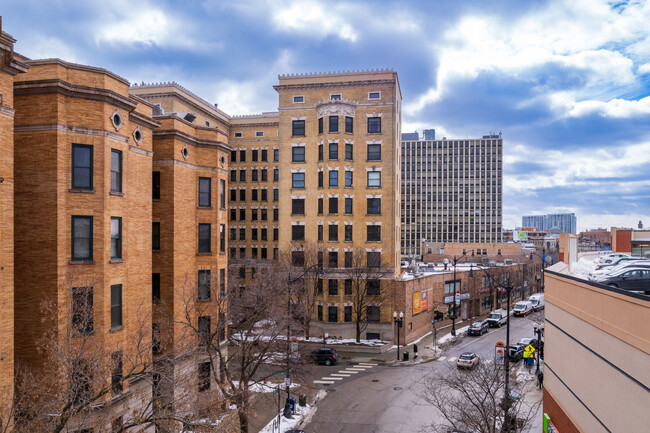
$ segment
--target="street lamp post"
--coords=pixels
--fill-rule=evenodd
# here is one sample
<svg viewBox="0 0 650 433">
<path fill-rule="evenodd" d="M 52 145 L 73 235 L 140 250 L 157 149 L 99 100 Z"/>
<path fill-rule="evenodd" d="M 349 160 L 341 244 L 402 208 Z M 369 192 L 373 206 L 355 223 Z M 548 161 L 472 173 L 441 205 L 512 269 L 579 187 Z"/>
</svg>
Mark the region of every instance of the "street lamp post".
<svg viewBox="0 0 650 433">
<path fill-rule="evenodd" d="M 539 374 L 540 370 L 540 359 L 542 351 L 542 344 L 541 338 L 542 330 L 541 325 L 540 327 L 536 327 L 534 328 L 534 332 L 537 336 L 537 355 L 536 370 L 536 374 Z"/>
<path fill-rule="evenodd" d="M 286 392 L 287 396 L 283 413 L 286 418 L 291 418 L 290 397 L 290 370 L 291 338 L 291 290 L 292 284 L 301 279 L 308 273 L 314 269 L 318 268 L 317 278 L 324 274 L 323 268 L 321 264 L 316 264 L 305 269 L 303 273 L 296 278 L 292 279 L 290 273 L 287 277 L 288 281 L 287 288 L 287 345 L 286 368 L 286 379 L 287 377 Z"/>
<path fill-rule="evenodd" d="M 507 293 L 507 318 L 506 337 L 506 341 L 507 355 L 505 365 L 505 396 L 506 402 L 504 406 L 505 410 L 504 419 L 504 423 L 508 429 L 510 425 L 509 414 L 510 401 L 509 380 L 509 373 L 510 369 L 509 366 L 510 362 L 509 358 L 510 348 L 510 299 L 512 288 L 511 286 L 504 287 Z"/>
<path fill-rule="evenodd" d="M 467 251 L 463 251 L 462 255 L 458 259 L 455 255 L 453 259 L 454 274 L 453 272 L 454 290 L 454 297 L 452 319 L 452 326 L 451 335 L 456 336 L 455 322 L 457 315 L 457 302 L 455 297 L 455 293 L 457 289 L 456 284 L 456 267 L 458 262 L 463 259 L 467 257 L 466 252 Z M 469 277 L 474 277 L 472 267 L 470 270 Z M 472 249 L 472 257 L 474 256 L 474 252 Z M 458 300 L 458 304 L 461 302 Z"/>
<path fill-rule="evenodd" d="M 398 320 L 398 315 L 396 311 L 395 310 L 393 315 L 394 319 L 394 322 L 397 333 L 397 361 L 399 361 L 400 357 L 400 347 L 399 332 L 399 328 L 401 328 L 403 324 L 403 312 L 399 312 L 399 318 Z"/>
<path fill-rule="evenodd" d="M 542 249 L 542 254 L 540 257 L 538 253 L 535 253 L 531 252 L 529 258 L 531 260 L 533 259 L 533 255 L 536 255 L 541 258 L 541 274 L 542 272 L 541 279 L 541 288 L 543 293 L 545 290 L 544 276 L 545 258 L 545 247 L 543 244 Z"/>
</svg>

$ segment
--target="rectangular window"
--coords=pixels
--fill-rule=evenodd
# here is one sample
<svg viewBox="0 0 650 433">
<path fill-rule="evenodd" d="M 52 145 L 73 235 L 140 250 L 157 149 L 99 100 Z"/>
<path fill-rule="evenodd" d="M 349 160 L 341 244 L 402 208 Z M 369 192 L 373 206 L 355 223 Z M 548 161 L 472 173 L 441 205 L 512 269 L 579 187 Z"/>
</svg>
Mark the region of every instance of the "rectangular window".
<svg viewBox="0 0 650 433">
<path fill-rule="evenodd" d="M 317 233 L 317 241 L 323 241 L 323 226 L 322 224 L 318 224 Z"/>
<path fill-rule="evenodd" d="M 304 215 L 305 209 L 305 200 L 303 199 L 292 199 L 292 215 Z"/>
<path fill-rule="evenodd" d="M 302 95 L 294 95 L 293 98 L 293 103 L 304 103 L 304 96 Z"/>
<path fill-rule="evenodd" d="M 252 162 L 257 162 L 258 160 L 258 150 L 256 149 L 252 149 L 252 159 L 251 157 Z"/>
<path fill-rule="evenodd" d="M 258 209 L 254 208 L 252 209 L 251 210 L 251 221 L 257 221 L 258 219 Z"/>
<path fill-rule="evenodd" d="M 346 116 L 345 119 L 345 132 L 348 133 L 353 133 L 353 117 Z"/>
<path fill-rule="evenodd" d="M 72 327 L 79 332 L 92 332 L 94 328 L 93 294 L 93 287 L 72 287 Z"/>
<path fill-rule="evenodd" d="M 211 362 L 203 362 L 198 365 L 198 392 L 204 392 L 210 390 Z"/>
<path fill-rule="evenodd" d="M 113 394 L 117 394 L 123 390 L 123 356 L 122 351 L 117 351 L 111 354 L 111 359 L 113 364 L 113 368 L 111 376 L 111 386 Z"/>
<path fill-rule="evenodd" d="M 344 282 L 344 295 L 347 296 L 351 296 L 352 294 L 352 280 L 350 279 L 346 279 Z"/>
<path fill-rule="evenodd" d="M 338 214 L 338 198 L 334 197 L 330 197 L 329 200 L 329 214 Z"/>
<path fill-rule="evenodd" d="M 261 192 L 261 201 L 266 202 L 268 201 L 268 190 L 266 189 L 262 189 Z"/>
<path fill-rule="evenodd" d="M 338 225 L 334 224 L 330 224 L 328 229 L 329 233 L 329 241 L 338 241 Z"/>
<path fill-rule="evenodd" d="M 348 160 L 353 160 L 353 144 L 347 143 L 345 145 L 345 159 Z"/>
<path fill-rule="evenodd" d="M 334 186 L 334 187 L 338 186 L 338 170 L 330 170 L 329 173 L 329 185 L 330 187 Z"/>
<path fill-rule="evenodd" d="M 353 172 L 351 171 L 345 171 L 345 187 L 352 187 L 353 185 Z"/>
<path fill-rule="evenodd" d="M 267 149 L 262 149 L 261 152 L 261 161 L 263 162 L 267 162 L 268 160 L 268 153 Z"/>
<path fill-rule="evenodd" d="M 250 172 L 252 173 L 251 179 L 253 182 L 257 182 L 258 180 L 258 170 L 254 169 Z"/>
<path fill-rule="evenodd" d="M 244 208 L 240 208 L 239 211 L 240 221 L 245 221 L 246 219 L 246 209 Z"/>
<path fill-rule="evenodd" d="M 262 131 L 256 131 L 255 134 L 256 137 L 264 137 L 264 132 Z"/>
<path fill-rule="evenodd" d="M 292 173 L 292 187 L 295 188 L 305 188 L 305 173 Z"/>
<path fill-rule="evenodd" d="M 291 252 L 292 262 L 292 266 L 300 267 L 304 266 L 304 261 L 305 263 L 304 256 L 304 251 L 293 251 Z"/>
<path fill-rule="evenodd" d="M 338 158 L 338 143 L 332 143 L 329 143 L 329 159 L 332 160 L 337 160 Z"/>
<path fill-rule="evenodd" d="M 305 120 L 293 120 L 292 123 L 292 136 L 305 136 Z"/>
<path fill-rule="evenodd" d="M 252 191 L 251 196 L 251 201 L 258 201 L 258 189 L 255 188 L 250 191 Z"/>
<path fill-rule="evenodd" d="M 381 172 L 379 171 L 368 171 L 367 174 L 367 187 L 370 188 L 377 187 L 381 187 Z"/>
<path fill-rule="evenodd" d="M 231 170 L 230 171 L 230 181 L 232 182 L 236 182 L 237 178 L 237 171 L 233 169 Z"/>
<path fill-rule="evenodd" d="M 211 270 L 199 270 L 197 279 L 198 283 L 198 300 L 209 300 L 211 297 Z"/>
<path fill-rule="evenodd" d="M 240 152 L 240 162 L 246 162 L 246 151 L 245 149 L 241 149 Z"/>
<path fill-rule="evenodd" d="M 220 224 L 220 253 L 225 253 L 226 249 L 226 239 L 225 224 Z"/>
<path fill-rule="evenodd" d="M 340 100 L 342 99 L 342 95 L 339 93 L 337 94 L 331 94 L 330 97 L 331 100 Z"/>
<path fill-rule="evenodd" d="M 380 322 L 380 307 L 378 306 L 369 306 L 371 305 L 367 306 L 367 321 L 372 323 L 376 323 Z"/>
<path fill-rule="evenodd" d="M 323 214 L 324 210 L 324 200 L 321 196 L 321 198 L 318 198 L 318 203 L 317 201 L 318 209 L 318 214 L 321 215 Z"/>
<path fill-rule="evenodd" d="M 226 206 L 226 184 L 224 179 L 220 179 L 220 208 L 225 210 Z"/>
<path fill-rule="evenodd" d="M 344 306 L 344 321 L 347 322 L 351 322 L 352 320 L 352 306 Z"/>
<path fill-rule="evenodd" d="M 211 224 L 198 224 L 198 241 L 199 245 L 198 252 L 201 253 L 211 253 Z"/>
<path fill-rule="evenodd" d="M 111 328 L 122 327 L 122 284 L 116 285 L 111 285 Z"/>
<path fill-rule="evenodd" d="M 353 210 L 353 199 L 351 198 L 345 198 L 345 214 L 349 215 L 352 214 Z"/>
<path fill-rule="evenodd" d="M 161 298 L 161 284 L 160 273 L 152 273 L 152 301 L 155 302 L 160 302 Z"/>
<path fill-rule="evenodd" d="M 230 230 L 230 240 L 236 240 L 237 234 L 237 229 L 233 227 L 231 227 Z"/>
<path fill-rule="evenodd" d="M 226 289 L 226 278 L 225 269 L 220 269 L 219 272 L 219 294 L 222 299 L 225 295 Z"/>
<path fill-rule="evenodd" d="M 368 144 L 367 147 L 367 160 L 372 161 L 377 161 L 381 160 L 381 144 Z"/>
<path fill-rule="evenodd" d="M 111 192 L 116 193 L 122 193 L 122 152 L 118 150 L 111 149 Z"/>
<path fill-rule="evenodd" d="M 161 248 L 161 241 L 160 222 L 153 222 L 152 225 L 152 249 L 155 250 L 160 250 Z"/>
<path fill-rule="evenodd" d="M 381 263 L 381 261 L 380 252 L 367 252 L 367 267 L 372 268 L 379 268 Z"/>
<path fill-rule="evenodd" d="M 334 306 L 329 306 L 328 309 L 328 322 L 337 322 L 338 320 L 338 307 Z"/>
<path fill-rule="evenodd" d="M 72 241 L 72 251 L 71 260 L 92 260 L 93 256 L 92 252 L 93 242 L 93 230 L 92 226 L 93 216 L 72 216 L 72 231 L 71 235 Z"/>
<path fill-rule="evenodd" d="M 381 117 L 370 117 L 366 120 L 368 120 L 368 133 L 381 133 Z"/>
<path fill-rule="evenodd" d="M 122 218 L 118 217 L 111 217 L 111 259 L 122 259 Z"/>
<path fill-rule="evenodd" d="M 371 100 L 377 100 L 381 98 L 381 92 L 379 91 L 375 91 L 373 92 L 369 92 L 368 95 L 368 99 Z"/>
<path fill-rule="evenodd" d="M 199 177 L 199 207 L 211 207 L 211 178 L 207 177 Z"/>
<path fill-rule="evenodd" d="M 345 268 L 350 268 L 352 267 L 353 257 L 352 252 L 348 251 L 347 250 L 344 254 L 344 264 Z"/>
<path fill-rule="evenodd" d="M 367 225 L 367 241 L 370 242 L 380 242 L 381 240 L 381 226 L 379 225 Z"/>
<path fill-rule="evenodd" d="M 198 316 L 198 329 L 199 345 L 208 345 L 211 341 L 211 316 Z"/>
<path fill-rule="evenodd" d="M 279 161 L 279 149 L 274 149 L 273 153 L 274 157 L 274 159 L 272 159 L 276 162 Z"/>
<path fill-rule="evenodd" d="M 318 119 L 318 134 L 322 134 L 323 132 L 323 118 L 321 117 L 319 118 Z"/>
<path fill-rule="evenodd" d="M 268 180 L 267 169 L 261 169 L 261 180 L 262 182 L 266 182 Z"/>
<path fill-rule="evenodd" d="M 292 228 L 292 241 L 300 241 L 305 239 L 305 226 L 303 225 L 293 225 Z"/>
<path fill-rule="evenodd" d="M 245 182 L 246 180 L 246 170 L 244 169 L 240 169 L 240 182 Z"/>
<path fill-rule="evenodd" d="M 318 174 L 318 187 L 321 188 L 323 187 L 323 171 L 319 171 Z"/>
<path fill-rule="evenodd" d="M 331 296 L 338 296 L 338 280 L 328 280 L 328 295 Z"/>
<path fill-rule="evenodd" d="M 251 231 L 251 240 L 256 241 L 258 240 L 258 229 L 256 228 L 252 228 Z"/>
<path fill-rule="evenodd" d="M 240 194 L 239 193 L 240 197 L 239 201 L 246 201 L 246 191 L 245 189 L 241 189 L 239 190 Z"/>
<path fill-rule="evenodd" d="M 267 228 L 261 228 L 261 240 L 263 241 L 267 241 L 268 239 L 268 232 Z"/>
<path fill-rule="evenodd" d="M 278 208 L 274 208 L 273 211 L 273 221 L 278 221 L 279 219 L 279 210 Z M 277 198 L 276 199 L 277 201 Z"/>
<path fill-rule="evenodd" d="M 237 152 L 238 151 L 234 150 L 230 152 L 230 162 L 233 163 L 237 162 L 236 159 Z"/>
<path fill-rule="evenodd" d="M 317 316 L 319 321 L 322 321 L 323 319 L 323 307 L 322 305 L 318 305 L 317 308 Z M 321 281 L 323 280 L 319 280 L 319 282 Z"/>
<path fill-rule="evenodd" d="M 235 138 L 241 138 L 243 137 L 243 133 L 241 132 L 235 132 L 234 135 Z"/>
<path fill-rule="evenodd" d="M 273 181 L 275 182 L 279 181 L 279 169 L 274 169 L 273 172 Z"/>
<path fill-rule="evenodd" d="M 78 189 L 93 190 L 93 147 L 89 145 L 76 144 L 72 144 L 72 189 Z"/>
<path fill-rule="evenodd" d="M 319 144 L 318 147 L 318 161 L 323 161 L 324 155 L 323 157 L 324 153 L 323 148 L 323 144 Z"/>
<path fill-rule="evenodd" d="M 292 147 L 292 162 L 305 162 L 305 147 L 301 146 L 294 146 L 296 147 Z"/>
<path fill-rule="evenodd" d="M 318 295 L 322 295 L 323 293 L 323 281 L 322 279 L 318 279 L 317 284 L 317 293 Z"/>
<path fill-rule="evenodd" d="M 329 131 L 330 133 L 334 133 L 338 132 L 338 116 L 329 116 Z"/>
<path fill-rule="evenodd" d="M 381 214 L 381 198 L 368 198 L 367 201 L 367 214 L 374 214 L 376 215 Z"/>
<path fill-rule="evenodd" d="M 279 230 L 276 226 L 274 229 L 273 227 L 273 240 L 275 241 L 279 240 Z"/>
<path fill-rule="evenodd" d="M 380 296 L 380 280 L 376 279 L 372 279 L 374 280 L 366 280 L 366 288 L 368 296 Z"/>
<path fill-rule="evenodd" d="M 245 240 L 246 238 L 246 229 L 244 228 L 240 228 L 239 231 L 239 240 Z"/>
<path fill-rule="evenodd" d="M 267 221 L 268 217 L 267 216 L 267 210 L 266 208 L 262 208 L 261 211 L 261 220 L 263 221 Z"/>
<path fill-rule="evenodd" d="M 345 225 L 344 228 L 344 241 L 348 242 L 352 242 L 352 225 Z"/>
<path fill-rule="evenodd" d="M 158 171 L 154 171 L 152 174 L 152 199 L 157 200 L 161 199 L 160 198 L 161 184 L 161 178 L 160 174 L 162 174 Z"/>
</svg>

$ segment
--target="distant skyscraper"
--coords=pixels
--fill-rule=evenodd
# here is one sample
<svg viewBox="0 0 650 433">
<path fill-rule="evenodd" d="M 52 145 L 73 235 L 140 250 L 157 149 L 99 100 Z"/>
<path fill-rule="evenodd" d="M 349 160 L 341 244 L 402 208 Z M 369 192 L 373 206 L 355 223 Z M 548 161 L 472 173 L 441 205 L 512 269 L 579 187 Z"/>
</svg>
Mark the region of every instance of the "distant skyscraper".
<svg viewBox="0 0 650 433">
<path fill-rule="evenodd" d="M 426 140 L 435 140 L 435 129 L 427 129 L 423 130 L 423 139 Z"/>
<path fill-rule="evenodd" d="M 555 227 L 559 228 L 560 232 L 567 233 L 576 234 L 577 228 L 577 219 L 574 213 L 563 213 L 561 214 L 533 215 L 522 217 L 522 227 L 535 227 L 541 230 L 549 230 Z"/>
<path fill-rule="evenodd" d="M 500 242 L 502 226 L 502 138 L 498 135 L 485 136 L 481 139 L 445 140 L 407 140 L 402 134 L 402 159 L 401 188 L 402 198 L 401 221 L 401 255 L 420 254 L 420 244 L 423 239 L 434 242 Z"/>
</svg>

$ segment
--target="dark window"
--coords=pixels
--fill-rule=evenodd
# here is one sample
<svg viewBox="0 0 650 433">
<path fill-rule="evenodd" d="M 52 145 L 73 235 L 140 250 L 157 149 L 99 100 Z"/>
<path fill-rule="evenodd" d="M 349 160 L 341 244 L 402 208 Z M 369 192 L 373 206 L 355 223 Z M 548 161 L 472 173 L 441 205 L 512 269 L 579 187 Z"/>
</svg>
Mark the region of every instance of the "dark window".
<svg viewBox="0 0 650 433">
<path fill-rule="evenodd" d="M 251 210 L 251 221 L 257 221 L 258 219 L 258 209 L 254 208 L 252 209 Z"/>
<path fill-rule="evenodd" d="M 72 189 L 85 189 L 92 190 L 93 186 L 93 146 L 78 144 L 72 144 Z"/>
<path fill-rule="evenodd" d="M 198 329 L 199 345 L 208 345 L 211 340 L 211 316 L 200 316 L 198 319 Z"/>
<path fill-rule="evenodd" d="M 344 282 L 344 294 L 347 296 L 351 296 L 352 294 L 352 280 L 350 279 L 346 279 Z"/>
<path fill-rule="evenodd" d="M 93 294 L 93 287 L 72 287 L 72 327 L 79 332 L 92 332 L 94 328 Z"/>
<path fill-rule="evenodd" d="M 240 208 L 239 211 L 240 221 L 245 221 L 246 219 L 246 209 L 244 208 Z"/>
<path fill-rule="evenodd" d="M 329 236 L 328 240 L 331 241 L 338 241 L 338 225 L 332 224 L 330 224 L 329 227 Z"/>
<path fill-rule="evenodd" d="M 305 209 L 305 200 L 303 199 L 292 199 L 292 214 L 295 215 L 304 215 Z"/>
<path fill-rule="evenodd" d="M 268 201 L 268 190 L 266 189 L 262 189 L 261 192 L 261 201 L 265 201 L 264 202 Z"/>
<path fill-rule="evenodd" d="M 273 221 L 278 221 L 279 219 L 279 210 L 278 208 L 274 208 L 273 211 Z"/>
<path fill-rule="evenodd" d="M 292 136 L 305 136 L 305 120 L 293 120 L 292 123 Z"/>
<path fill-rule="evenodd" d="M 372 280 L 366 280 L 366 284 L 367 294 L 370 296 L 379 296 L 380 294 L 380 280 L 374 279 Z"/>
<path fill-rule="evenodd" d="M 323 187 L 323 171 L 319 171 L 318 174 L 318 187 L 321 188 Z"/>
<path fill-rule="evenodd" d="M 122 193 L 122 152 L 118 150 L 111 149 L 111 192 L 118 193 Z"/>
<path fill-rule="evenodd" d="M 336 197 L 330 197 L 329 200 L 329 214 L 338 214 L 338 198 Z"/>
<path fill-rule="evenodd" d="M 225 224 L 220 224 L 220 253 L 225 253 L 226 247 L 226 239 Z"/>
<path fill-rule="evenodd" d="M 207 177 L 199 177 L 199 206 L 203 207 L 207 207 L 211 206 L 211 178 Z"/>
<path fill-rule="evenodd" d="M 152 273 L 152 301 L 155 302 L 159 302 L 161 299 L 161 284 L 160 273 Z"/>
<path fill-rule="evenodd" d="M 226 205 L 226 192 L 225 194 L 226 186 L 225 181 L 226 180 L 220 179 L 220 207 L 221 209 L 225 209 Z"/>
<path fill-rule="evenodd" d="M 329 116 L 329 132 L 338 132 L 338 116 Z"/>
<path fill-rule="evenodd" d="M 92 222 L 94 218 L 91 216 L 72 216 L 72 260 L 92 260 L 93 234 Z"/>
<path fill-rule="evenodd" d="M 381 198 L 368 198 L 367 201 L 367 214 L 381 214 Z"/>
<path fill-rule="evenodd" d="M 352 225 L 345 225 L 344 228 L 344 241 L 348 242 L 352 242 Z"/>
<path fill-rule="evenodd" d="M 236 149 L 230 152 L 230 161 L 231 163 L 235 163 L 237 159 L 236 157 L 237 153 Z"/>
<path fill-rule="evenodd" d="M 319 215 L 323 214 L 324 210 L 324 200 L 321 196 L 321 198 L 318 198 L 318 213 Z"/>
<path fill-rule="evenodd" d="M 268 239 L 268 235 L 267 228 L 262 228 L 261 231 L 261 240 L 263 241 L 267 241 Z"/>
<path fill-rule="evenodd" d="M 252 159 L 251 157 L 252 162 L 257 162 L 258 160 L 258 151 L 257 149 L 253 149 L 252 152 Z"/>
<path fill-rule="evenodd" d="M 345 198 L 345 214 L 352 214 L 353 210 L 353 199 L 351 198 Z"/>
<path fill-rule="evenodd" d="M 318 279 L 317 284 L 317 294 L 322 295 L 323 293 L 323 281 L 322 279 Z"/>
<path fill-rule="evenodd" d="M 370 242 L 379 242 L 381 239 L 381 226 L 379 225 L 367 225 L 367 241 Z"/>
<path fill-rule="evenodd" d="M 220 269 L 219 272 L 219 289 L 220 293 L 219 294 L 222 299 L 225 296 L 226 290 L 226 276 L 225 269 Z"/>
<path fill-rule="evenodd" d="M 211 364 L 210 362 L 203 362 L 198 365 L 198 392 L 204 392 L 210 389 Z"/>
<path fill-rule="evenodd" d="M 275 188 L 274 187 L 273 194 L 273 199 L 274 201 L 278 201 L 279 199 L 279 189 Z M 277 220 L 277 217 L 276 219 L 273 220 Z"/>
<path fill-rule="evenodd" d="M 322 224 L 318 224 L 317 233 L 317 240 L 319 241 L 323 241 L 323 226 Z"/>
<path fill-rule="evenodd" d="M 304 240 L 305 238 L 304 233 L 305 235 L 305 226 L 303 225 L 293 225 L 292 228 L 292 241 L 297 241 Z"/>
<path fill-rule="evenodd" d="M 160 199 L 161 183 L 161 178 L 160 174 L 162 174 L 158 171 L 154 171 L 152 174 L 152 199 Z"/>
<path fill-rule="evenodd" d="M 329 143 L 329 159 L 332 160 L 337 160 L 338 158 L 338 143 Z"/>
<path fill-rule="evenodd" d="M 345 268 L 351 268 L 352 266 L 353 257 L 352 252 L 348 251 L 347 250 L 344 254 L 344 264 Z"/>
<path fill-rule="evenodd" d="M 317 308 L 317 316 L 319 321 L 322 321 L 323 319 L 323 307 L 322 305 L 318 305 Z M 321 281 L 323 280 L 319 280 L 319 282 Z M 322 293 L 322 290 L 321 291 Z"/>
<path fill-rule="evenodd" d="M 240 182 L 245 182 L 246 180 L 246 170 L 244 169 L 240 169 Z"/>
<path fill-rule="evenodd" d="M 160 226 L 160 222 L 153 222 L 152 225 L 152 249 L 155 250 L 160 250 L 161 246 L 161 240 L 160 235 L 161 237 Z"/>
<path fill-rule="evenodd" d="M 261 181 L 264 182 L 268 181 L 267 169 L 261 169 Z"/>
<path fill-rule="evenodd" d="M 258 181 L 258 170 L 254 169 L 253 169 L 251 173 L 252 173 L 252 177 L 251 181 L 256 182 Z"/>
<path fill-rule="evenodd" d="M 256 241 L 258 240 L 258 229 L 256 228 L 252 228 L 251 231 L 251 240 Z"/>
<path fill-rule="evenodd" d="M 328 280 L 328 295 L 331 296 L 338 296 L 338 280 Z"/>
<path fill-rule="evenodd" d="M 230 192 L 230 201 L 232 202 L 236 202 L 237 200 L 237 190 L 235 189 L 231 189 Z"/>
<path fill-rule="evenodd" d="M 328 267 L 333 268 L 338 268 L 338 252 L 334 251 L 330 251 L 328 254 Z"/>
<path fill-rule="evenodd" d="M 381 133 L 381 117 L 370 117 L 366 120 L 368 120 L 368 133 Z"/>
<path fill-rule="evenodd" d="M 240 150 L 240 162 L 245 162 L 246 160 L 246 150 L 244 149 L 245 150 Z"/>
<path fill-rule="evenodd" d="M 352 306 L 345 306 L 344 309 L 344 321 L 347 322 L 351 322 L 352 320 Z"/>
<path fill-rule="evenodd" d="M 372 268 L 379 268 L 381 263 L 381 261 L 380 252 L 367 252 L 367 267 Z"/>
<path fill-rule="evenodd" d="M 231 170 L 230 171 L 230 181 L 232 182 L 236 182 L 237 178 L 237 170 L 233 170 L 235 169 Z"/>
<path fill-rule="evenodd" d="M 305 188 L 305 173 L 292 173 L 292 187 L 295 188 Z"/>
<path fill-rule="evenodd" d="M 279 181 L 279 169 L 274 169 L 273 174 L 273 181 Z"/>
<path fill-rule="evenodd" d="M 275 227 L 277 228 L 273 228 L 273 240 L 276 241 L 279 239 L 279 228 Z"/>
<path fill-rule="evenodd" d="M 240 240 L 244 240 L 246 239 L 245 232 L 246 234 L 246 229 L 244 228 L 240 228 L 239 231 L 239 238 Z"/>
<path fill-rule="evenodd" d="M 292 251 L 291 256 L 292 254 L 292 266 L 300 267 L 304 266 L 304 251 Z"/>
<path fill-rule="evenodd" d="M 367 187 L 371 188 L 372 187 L 381 187 L 381 172 L 379 171 L 368 171 L 367 174 Z"/>
<path fill-rule="evenodd" d="M 267 216 L 267 210 L 266 208 L 262 208 L 261 211 L 261 220 L 263 221 L 267 221 L 268 217 Z"/>
<path fill-rule="evenodd" d="M 116 285 L 111 285 L 111 328 L 119 327 L 122 326 L 122 284 Z"/>
<path fill-rule="evenodd" d="M 246 190 L 244 189 L 240 189 L 240 200 L 238 201 L 246 201 Z"/>
<path fill-rule="evenodd" d="M 211 224 L 198 224 L 198 232 L 199 244 L 198 253 L 211 253 Z"/>
<path fill-rule="evenodd" d="M 268 153 L 267 149 L 262 149 L 261 152 L 261 161 L 263 162 L 267 162 L 268 158 Z"/>
<path fill-rule="evenodd" d="M 330 170 L 329 173 L 329 186 L 338 186 L 338 170 Z"/>
<path fill-rule="evenodd" d="M 353 172 L 351 171 L 345 171 L 345 187 L 352 187 L 353 185 Z"/>
<path fill-rule="evenodd" d="M 345 132 L 348 133 L 353 133 L 353 120 L 355 120 L 351 117 L 347 116 L 345 118 Z"/>
<path fill-rule="evenodd" d="M 222 342 L 226 340 L 226 322 L 225 313 L 219 313 L 218 320 L 218 337 L 220 342 Z"/>
<path fill-rule="evenodd" d="M 381 144 L 368 144 L 367 147 L 367 160 L 371 161 L 375 160 L 377 161 L 381 160 Z"/>
<path fill-rule="evenodd" d="M 319 144 L 318 147 L 318 161 L 323 161 L 324 155 L 323 157 L 324 153 L 323 148 L 323 144 Z"/>
<path fill-rule="evenodd" d="M 367 321 L 375 323 L 380 322 L 380 307 L 378 306 L 367 306 Z"/>
<path fill-rule="evenodd" d="M 301 146 L 294 146 L 296 147 L 292 147 L 292 162 L 305 162 L 305 147 Z"/>
<path fill-rule="evenodd" d="M 278 160 L 279 162 L 279 149 L 274 149 L 273 155 L 274 153 L 274 158 L 273 160 L 277 162 Z"/>
<path fill-rule="evenodd" d="M 122 218 L 118 217 L 111 217 L 111 259 L 122 259 Z"/>
<path fill-rule="evenodd" d="M 318 133 L 321 134 L 323 133 L 323 119 L 322 117 L 318 119 Z"/>
<path fill-rule="evenodd" d="M 123 359 L 122 361 L 123 356 L 122 351 L 115 351 L 111 356 L 113 365 L 113 369 L 111 379 L 112 390 L 114 394 L 117 394 L 123 390 Z"/>
<path fill-rule="evenodd" d="M 347 143 L 345 145 L 345 159 L 348 160 L 353 160 L 353 144 Z"/>
<path fill-rule="evenodd" d="M 236 240 L 237 236 L 237 229 L 233 227 L 231 227 L 230 230 L 230 240 Z"/>
<path fill-rule="evenodd" d="M 334 306 L 329 306 L 328 309 L 328 322 L 337 322 L 338 318 L 338 307 Z"/>
<path fill-rule="evenodd" d="M 252 191 L 251 196 L 251 201 L 258 201 L 258 189 L 255 188 L 250 191 Z"/>
</svg>

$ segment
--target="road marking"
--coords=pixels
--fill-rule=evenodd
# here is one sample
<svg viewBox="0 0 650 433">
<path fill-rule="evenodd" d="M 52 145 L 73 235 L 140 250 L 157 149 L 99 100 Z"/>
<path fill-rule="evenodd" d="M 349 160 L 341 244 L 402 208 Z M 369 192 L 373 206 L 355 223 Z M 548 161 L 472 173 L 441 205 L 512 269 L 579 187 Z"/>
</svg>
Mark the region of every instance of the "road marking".
<svg viewBox="0 0 650 433">
<path fill-rule="evenodd" d="M 454 357 L 450 357 L 452 358 L 448 359 L 448 362 L 452 362 L 456 360 L 458 358 Z"/>
<path fill-rule="evenodd" d="M 439 358 L 438 357 L 437 361 L 444 361 L 446 358 L 446 356 L 443 356 Z"/>
<path fill-rule="evenodd" d="M 337 381 L 343 380 L 343 378 L 341 377 L 323 377 L 322 380 L 326 380 L 328 381 L 332 380 Z"/>
<path fill-rule="evenodd" d="M 492 360 L 485 360 L 484 363 L 489 364 L 493 363 L 492 362 Z"/>
<path fill-rule="evenodd" d="M 349 368 L 345 370 L 348 371 L 353 371 L 358 372 L 365 371 L 365 369 L 361 368 Z"/>
<path fill-rule="evenodd" d="M 314 380 L 313 383 L 318 384 L 333 384 L 336 382 L 332 381 L 316 380 Z"/>
<path fill-rule="evenodd" d="M 375 366 L 378 364 L 374 363 L 360 363 L 357 365 L 364 366 Z"/>
<path fill-rule="evenodd" d="M 330 376 L 345 377 L 349 377 L 352 375 L 350 374 L 346 374 L 336 373 L 332 373 L 334 374 L 330 374 Z"/>
<path fill-rule="evenodd" d="M 372 368 L 372 366 L 360 365 L 356 366 L 353 368 L 358 368 L 363 370 Z"/>
<path fill-rule="evenodd" d="M 346 373 L 355 374 L 360 373 L 358 372 L 363 370 L 353 370 L 347 369 L 339 372 Z"/>
</svg>

